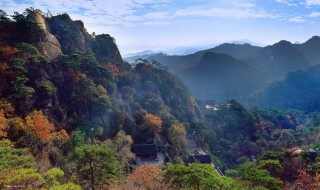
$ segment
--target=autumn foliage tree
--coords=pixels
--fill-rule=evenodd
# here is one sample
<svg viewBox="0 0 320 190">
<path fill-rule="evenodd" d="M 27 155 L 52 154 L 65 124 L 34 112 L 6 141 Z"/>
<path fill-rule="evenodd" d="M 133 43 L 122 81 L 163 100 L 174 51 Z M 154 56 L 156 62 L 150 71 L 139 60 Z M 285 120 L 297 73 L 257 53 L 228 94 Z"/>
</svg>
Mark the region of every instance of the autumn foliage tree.
<svg viewBox="0 0 320 190">
<path fill-rule="evenodd" d="M 135 155 L 131 150 L 133 144 L 133 140 L 131 136 L 126 134 L 123 130 L 120 130 L 112 140 L 110 139 L 107 140 L 103 143 L 105 144 L 115 152 L 117 153 L 117 157 L 121 164 L 124 166 L 128 164 L 129 160 L 134 159 L 135 159 Z"/>
<path fill-rule="evenodd" d="M 18 49 L 13 47 L 7 46 L 4 46 L 0 47 L 0 52 L 1 58 L 0 60 L 4 62 L 6 62 L 10 60 L 11 59 L 16 56 L 19 51 Z"/>
<path fill-rule="evenodd" d="M 188 154 L 188 145 L 186 137 L 186 133 L 185 128 L 181 125 L 183 124 L 172 124 L 168 131 L 168 138 L 171 144 L 172 144 L 171 151 L 170 151 L 173 156 L 173 157 L 186 158 L 187 158 Z"/>
<path fill-rule="evenodd" d="M 13 117 L 14 115 L 14 108 L 11 103 L 6 100 L 7 99 L 0 98 L 0 109 L 3 110 L 5 117 Z"/>
<path fill-rule="evenodd" d="M 144 118 L 144 122 L 141 127 L 144 130 L 148 130 L 154 135 L 155 135 L 159 134 L 162 130 L 162 122 L 161 118 L 155 115 L 151 114 L 145 114 Z"/>
<path fill-rule="evenodd" d="M 63 129 L 57 132 L 53 132 L 50 136 L 50 140 L 54 143 L 55 146 L 59 148 L 60 147 L 64 144 L 68 142 L 69 136 L 65 129 Z"/>
<path fill-rule="evenodd" d="M 315 187 L 316 185 L 314 182 L 314 177 L 309 174 L 305 171 L 300 171 L 298 178 L 293 184 L 293 188 L 291 189 L 318 189 Z"/>
<path fill-rule="evenodd" d="M 3 110 L 0 109 L 0 138 L 2 137 L 6 137 L 7 135 L 8 126 L 7 119 L 5 118 Z"/>
<path fill-rule="evenodd" d="M 55 131 L 54 130 L 54 127 L 52 123 L 50 123 L 46 116 L 43 115 L 42 111 L 34 111 L 31 113 L 25 118 L 26 122 L 26 128 L 27 132 L 33 132 L 40 138 L 45 141 L 49 140 L 51 132 Z"/>
<path fill-rule="evenodd" d="M 153 190 L 159 190 L 164 189 L 164 183 L 162 182 L 163 178 L 160 173 L 161 173 L 161 171 L 158 167 L 153 164 L 144 164 L 140 166 L 133 172 L 133 173 L 129 175 L 129 178 L 132 182 L 136 186 L 140 187 L 140 189 Z"/>
</svg>

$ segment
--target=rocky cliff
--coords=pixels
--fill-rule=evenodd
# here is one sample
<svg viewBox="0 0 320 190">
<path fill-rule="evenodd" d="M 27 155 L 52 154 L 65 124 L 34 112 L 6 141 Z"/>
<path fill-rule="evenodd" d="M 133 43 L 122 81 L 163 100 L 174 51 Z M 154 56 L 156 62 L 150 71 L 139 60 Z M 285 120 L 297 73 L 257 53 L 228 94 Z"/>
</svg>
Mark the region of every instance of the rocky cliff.
<svg viewBox="0 0 320 190">
<path fill-rule="evenodd" d="M 115 64 L 121 68 L 124 68 L 122 57 L 113 37 L 108 34 L 94 35 L 90 35 L 87 31 L 82 21 L 73 21 L 68 14 L 64 14 L 50 17 L 45 17 L 40 11 L 28 10 L 29 11 L 22 14 L 17 14 L 16 18 L 17 22 L 2 22 L 0 28 L 0 44 L 14 46 L 19 43 L 26 42 L 35 45 L 40 53 L 50 60 L 57 58 L 61 54 L 69 55 L 76 50 L 82 52 L 90 50 L 94 52 L 98 61 L 101 62 L 107 62 Z"/>
<path fill-rule="evenodd" d="M 40 40 L 35 42 L 35 46 L 37 47 L 41 54 L 42 54 L 51 59 L 57 58 L 60 54 L 62 54 L 61 46 L 58 40 L 54 35 L 49 32 L 51 32 L 50 27 L 47 22 L 45 17 L 40 13 L 38 12 L 34 12 L 33 14 L 29 14 L 28 17 L 31 20 L 37 23 L 42 30 L 44 31 L 44 35 L 43 36 Z"/>
</svg>

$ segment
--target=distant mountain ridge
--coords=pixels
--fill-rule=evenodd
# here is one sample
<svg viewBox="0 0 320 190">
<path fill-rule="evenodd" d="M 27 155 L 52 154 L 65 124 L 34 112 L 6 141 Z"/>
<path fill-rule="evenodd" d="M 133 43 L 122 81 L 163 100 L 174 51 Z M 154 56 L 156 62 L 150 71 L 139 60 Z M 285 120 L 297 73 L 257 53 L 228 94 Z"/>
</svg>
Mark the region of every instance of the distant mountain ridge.
<svg viewBox="0 0 320 190">
<path fill-rule="evenodd" d="M 299 70 L 303 70 L 320 63 L 320 36 L 315 36 L 305 42 L 300 44 L 292 44 L 291 42 L 283 40 L 271 45 L 264 47 L 254 46 L 247 43 L 243 44 L 225 43 L 212 48 L 200 51 L 187 55 L 175 55 L 157 54 L 147 55 L 143 57 L 144 59 L 155 60 L 168 67 L 171 72 L 175 73 L 184 81 L 196 98 L 223 100 L 248 96 L 257 91 L 263 89 L 273 82 L 284 79 L 287 74 Z M 226 55 L 230 56 L 228 61 L 219 58 L 227 56 Z M 212 73 L 220 73 L 219 77 L 214 77 Z M 232 58 L 233 58 L 233 63 L 229 62 Z M 234 64 L 237 62 L 242 64 Z"/>
<path fill-rule="evenodd" d="M 201 51 L 202 52 L 211 52 L 227 54 L 236 58 L 241 59 L 246 58 L 257 52 L 258 50 L 263 49 L 262 47 L 254 46 L 250 44 L 247 43 L 243 44 L 225 43 L 224 44 L 220 44 L 220 45 L 213 48 Z"/>
<path fill-rule="evenodd" d="M 300 69 L 306 68 L 311 65 L 306 59 L 303 54 L 299 52 L 295 45 L 283 40 L 279 42 L 261 49 L 254 54 L 245 59 L 251 65 L 270 74 L 272 76 L 278 78 L 282 77 L 289 72 L 291 72 Z"/>
<path fill-rule="evenodd" d="M 143 51 L 134 53 L 131 53 L 123 55 L 125 58 L 133 59 L 131 58 L 134 57 L 142 56 L 155 54 L 163 52 L 162 51 L 146 50 Z"/>
<path fill-rule="evenodd" d="M 203 99 L 208 99 L 208 97 L 211 97 L 218 101 L 224 101 L 230 98 L 240 99 L 244 96 L 253 92 L 260 86 L 264 86 L 267 78 L 266 74 L 250 66 L 246 63 L 237 59 L 226 54 L 222 54 L 211 52 L 205 52 L 200 61 L 196 64 L 177 72 L 177 75 L 187 84 L 188 84 L 192 91 L 194 96 Z M 253 82 L 252 78 L 256 78 Z"/>
</svg>

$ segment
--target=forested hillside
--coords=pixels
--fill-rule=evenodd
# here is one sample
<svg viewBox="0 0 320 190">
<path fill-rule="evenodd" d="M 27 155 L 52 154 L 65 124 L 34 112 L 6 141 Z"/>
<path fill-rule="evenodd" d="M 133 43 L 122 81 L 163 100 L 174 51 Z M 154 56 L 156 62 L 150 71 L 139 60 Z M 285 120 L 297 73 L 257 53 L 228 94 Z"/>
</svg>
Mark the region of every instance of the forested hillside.
<svg viewBox="0 0 320 190">
<path fill-rule="evenodd" d="M 318 97 L 320 93 L 320 85 L 319 81 L 320 77 L 319 73 L 320 69 L 320 65 L 316 65 L 306 70 L 302 70 L 294 72 L 288 74 L 283 81 L 274 82 L 269 86 L 263 90 L 251 96 L 250 101 L 252 105 L 257 105 L 260 107 L 266 107 L 270 106 L 282 108 L 290 108 L 297 109 L 309 112 L 319 111 L 320 103 Z"/>
<path fill-rule="evenodd" d="M 1 175 L 6 177 L 0 179 L 0 188 L 9 187 L 4 185 L 30 185 L 31 188 L 53 186 L 44 183 L 45 173 L 53 167 L 59 167 L 54 175 L 63 175 L 62 168 L 69 182 L 74 177 L 79 185 L 88 185 L 86 175 L 76 169 L 86 170 L 86 166 L 75 167 L 77 163 L 84 164 L 77 151 L 82 151 L 81 147 L 87 144 L 86 151 L 102 151 L 106 158 L 110 157 L 115 160 L 109 171 L 97 171 L 97 178 L 92 183 L 101 184 L 112 176 L 116 177 L 122 173 L 114 152 L 103 145 L 106 140 L 112 138 L 121 130 L 136 143 L 143 143 L 156 137 L 160 146 L 171 142 L 168 138 L 168 133 L 173 132 L 172 126 L 180 126 L 179 130 L 184 130 L 183 122 L 189 122 L 194 118 L 198 118 L 197 106 L 184 84 L 175 76 L 165 70 L 145 61 L 133 67 L 123 61 L 113 38 L 107 34 L 93 36 L 88 33 L 81 21 L 74 21 L 66 14 L 49 17 L 44 17 L 40 10 L 28 9 L 23 13 L 15 13 L 11 18 L 1 11 L 0 32 L 1 77 L 0 104 L 2 152 L 1 156 L 2 162 L 9 158 L 9 150 L 17 153 L 16 159 L 24 159 L 13 161 L 27 164 L 19 166 L 13 163 L 1 168 Z M 186 149 L 177 151 L 170 151 L 171 157 L 177 160 L 186 160 Z M 15 172 L 19 172 L 16 167 L 23 169 L 18 181 L 14 181 Z M 131 154 L 131 143 L 128 150 L 124 156 Z M 118 167 L 119 172 L 113 171 L 112 167 Z M 129 159 L 121 164 L 128 165 Z M 70 153 L 77 158 L 69 157 Z M 176 145 L 170 146 L 173 150 Z M 185 137 L 181 136 L 182 142 Z"/>
<path fill-rule="evenodd" d="M 319 126 L 319 112 L 307 113 L 299 110 L 274 108 L 262 109 L 256 108 L 251 110 L 247 110 L 234 100 L 221 104 L 215 104 L 215 108 L 206 109 L 205 114 L 206 120 L 194 120 L 189 132 L 194 131 L 204 137 L 206 143 L 210 150 L 216 157 L 216 163 L 220 166 L 227 176 L 234 177 L 240 183 L 245 182 L 241 180 L 250 180 L 250 187 L 256 187 L 260 185 L 269 189 L 294 189 L 298 188 L 305 189 L 315 189 L 319 188 L 319 171 L 318 167 L 319 161 L 318 152 L 320 139 L 319 138 L 320 131 Z M 268 173 L 279 181 L 267 177 Z M 199 105 L 204 104 L 200 100 Z M 271 187 L 272 183 L 275 187 Z"/>
</svg>

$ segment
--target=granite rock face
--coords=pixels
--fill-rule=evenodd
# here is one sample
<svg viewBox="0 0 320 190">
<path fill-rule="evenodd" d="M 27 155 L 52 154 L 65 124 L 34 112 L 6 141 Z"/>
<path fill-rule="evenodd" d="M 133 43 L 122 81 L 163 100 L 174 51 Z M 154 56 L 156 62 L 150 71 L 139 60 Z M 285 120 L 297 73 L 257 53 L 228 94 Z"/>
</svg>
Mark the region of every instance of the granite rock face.
<svg viewBox="0 0 320 190">
<path fill-rule="evenodd" d="M 27 16 L 32 20 L 38 23 L 39 27 L 44 31 L 45 35 L 37 42 L 35 42 L 35 46 L 38 48 L 41 53 L 51 59 L 55 58 L 61 54 L 71 54 L 75 50 L 83 52 L 90 50 L 94 52 L 99 62 L 109 62 L 115 64 L 121 68 L 123 61 L 119 50 L 115 42 L 115 39 L 108 34 L 94 35 L 90 35 L 87 31 L 82 21 L 73 21 L 68 14 L 64 14 L 51 17 L 44 17 L 41 13 L 35 12 Z"/>
<path fill-rule="evenodd" d="M 40 28 L 44 31 L 44 35 L 43 36 L 39 41 L 35 42 L 35 45 L 38 49 L 41 54 L 44 55 L 50 59 L 53 59 L 57 57 L 61 54 L 62 54 L 61 46 L 58 40 L 54 35 L 50 33 L 50 27 L 49 27 L 45 17 L 41 14 L 37 12 L 35 12 L 33 13 L 28 15 L 29 19 L 35 21 L 33 22 L 37 22 Z"/>
<path fill-rule="evenodd" d="M 70 16 L 66 14 L 61 14 L 63 15 L 59 15 L 49 18 L 47 18 L 47 22 L 50 28 L 52 34 L 56 36 L 60 43 L 62 48 L 62 52 L 65 54 L 69 54 L 74 50 L 78 50 L 84 53 L 87 49 L 91 49 L 91 46 L 93 39 L 89 33 L 86 30 L 82 21 L 73 21 L 70 17 Z"/>
</svg>

